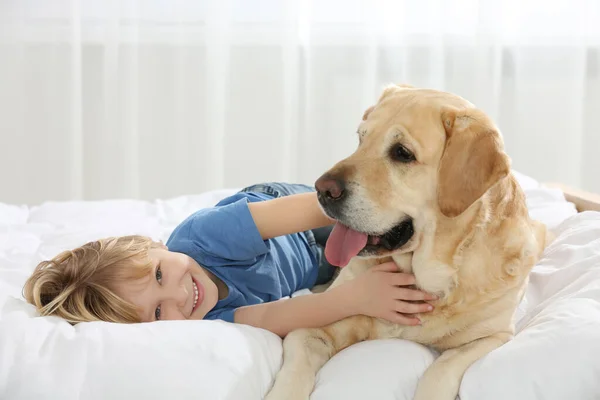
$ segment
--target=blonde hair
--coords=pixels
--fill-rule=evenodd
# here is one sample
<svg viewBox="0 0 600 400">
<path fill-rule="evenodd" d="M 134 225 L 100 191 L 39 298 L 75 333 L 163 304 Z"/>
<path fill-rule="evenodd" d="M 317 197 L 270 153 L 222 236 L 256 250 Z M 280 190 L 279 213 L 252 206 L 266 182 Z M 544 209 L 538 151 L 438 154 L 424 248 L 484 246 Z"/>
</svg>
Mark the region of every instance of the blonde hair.
<svg viewBox="0 0 600 400">
<path fill-rule="evenodd" d="M 81 322 L 100 321 L 127 323 L 141 322 L 137 308 L 116 294 L 114 288 L 117 282 L 139 279 L 150 274 L 153 266 L 148 256 L 148 249 L 161 246 L 148 237 L 133 235 L 134 236 L 113 237 L 87 243 L 76 249 L 63 252 L 51 260 L 40 262 L 25 284 L 23 293 L 26 300 L 35 306 L 42 316 L 58 316 L 73 324 Z"/>
</svg>

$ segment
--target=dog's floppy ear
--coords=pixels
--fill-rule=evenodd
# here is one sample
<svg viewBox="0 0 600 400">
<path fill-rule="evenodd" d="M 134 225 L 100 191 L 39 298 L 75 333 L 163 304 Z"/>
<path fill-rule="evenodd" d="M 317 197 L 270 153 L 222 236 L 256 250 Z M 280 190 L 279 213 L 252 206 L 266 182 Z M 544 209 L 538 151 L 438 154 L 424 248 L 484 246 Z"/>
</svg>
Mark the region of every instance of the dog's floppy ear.
<svg viewBox="0 0 600 400">
<path fill-rule="evenodd" d="M 442 122 L 446 132 L 446 146 L 441 160 L 439 172 L 438 203 L 441 211 L 445 216 L 452 217 L 460 215 L 498 181 L 507 176 L 510 171 L 510 160 L 504 152 L 502 138 L 494 125 L 482 112 L 475 109 L 462 110 L 447 108 L 441 112 Z"/>
</svg>

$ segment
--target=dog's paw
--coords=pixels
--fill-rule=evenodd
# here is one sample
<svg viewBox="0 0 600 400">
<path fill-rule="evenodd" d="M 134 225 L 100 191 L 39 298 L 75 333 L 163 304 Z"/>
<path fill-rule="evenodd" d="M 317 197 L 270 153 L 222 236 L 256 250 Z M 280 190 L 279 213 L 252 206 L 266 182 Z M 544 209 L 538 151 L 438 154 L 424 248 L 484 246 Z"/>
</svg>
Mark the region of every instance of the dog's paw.
<svg viewBox="0 0 600 400">
<path fill-rule="evenodd" d="M 266 396 L 264 400 L 309 400 L 309 396 L 304 394 L 299 391 L 295 391 L 294 387 L 289 385 L 284 385 L 276 383 Z"/>
<path fill-rule="evenodd" d="M 265 400 L 309 400 L 309 396 L 304 396 L 296 392 L 295 393 L 288 389 L 277 387 L 275 387 L 266 395 Z"/>
<path fill-rule="evenodd" d="M 412 400 L 455 400 L 458 394 L 460 384 L 460 380 L 449 374 L 434 374 L 435 370 L 428 370 L 421 378 L 418 383 L 416 392 Z"/>
<path fill-rule="evenodd" d="M 446 392 L 441 388 L 429 388 L 424 390 L 423 389 L 419 390 L 418 388 L 412 400 L 455 400 L 457 396 L 457 393 L 452 393 Z"/>
<path fill-rule="evenodd" d="M 312 385 L 298 378 L 302 375 L 296 373 L 292 373 L 284 367 L 277 375 L 273 386 L 265 398 L 265 400 L 308 400 L 312 389 Z"/>
</svg>

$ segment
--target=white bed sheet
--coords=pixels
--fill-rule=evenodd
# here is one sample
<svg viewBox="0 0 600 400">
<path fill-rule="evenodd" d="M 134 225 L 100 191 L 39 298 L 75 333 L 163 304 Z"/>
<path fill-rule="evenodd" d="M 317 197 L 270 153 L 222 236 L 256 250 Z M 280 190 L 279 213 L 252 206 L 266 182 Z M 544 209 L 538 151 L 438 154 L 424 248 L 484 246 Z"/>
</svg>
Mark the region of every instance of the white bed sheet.
<svg viewBox="0 0 600 400">
<path fill-rule="evenodd" d="M 122 200 L 96 202 L 47 203 L 31 208 L 0 204 L 0 399 L 165 399 L 259 399 L 263 397 L 281 363 L 281 340 L 266 330 L 214 321 L 170 321 L 132 325 L 89 323 L 73 326 L 55 317 L 38 318 L 35 309 L 21 299 L 22 284 L 36 264 L 60 251 L 103 236 L 139 233 L 165 240 L 173 228 L 192 211 L 212 204 L 235 190 L 223 190 L 153 202 Z M 530 286 L 516 316 L 518 333 L 514 340 L 480 360 L 467 371 L 460 392 L 461 399 L 599 399 L 600 392 L 600 213 L 577 214 L 572 204 L 565 202 L 560 191 L 543 188 L 531 178 L 516 174 L 526 192 L 531 214 L 549 225 L 558 236 L 532 273 Z M 418 377 L 437 355 L 424 347 L 407 341 L 383 340 L 358 344 L 338 354 L 321 370 L 312 399 L 411 399 Z"/>
</svg>

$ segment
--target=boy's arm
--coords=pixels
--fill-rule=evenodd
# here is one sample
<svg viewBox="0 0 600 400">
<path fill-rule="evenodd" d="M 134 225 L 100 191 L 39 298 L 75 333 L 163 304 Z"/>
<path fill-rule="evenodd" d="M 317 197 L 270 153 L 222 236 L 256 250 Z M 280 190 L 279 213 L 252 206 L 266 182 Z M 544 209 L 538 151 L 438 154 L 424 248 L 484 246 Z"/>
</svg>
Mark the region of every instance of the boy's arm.
<svg viewBox="0 0 600 400">
<path fill-rule="evenodd" d="M 342 319 L 357 314 L 352 304 L 346 302 L 349 285 L 341 285 L 322 293 L 306 295 L 278 301 L 243 307 L 236 310 L 234 316 L 234 322 L 254 326 L 268 330 L 284 338 L 291 331 L 302 328 L 313 328 L 325 326 Z"/>
<path fill-rule="evenodd" d="M 419 324 L 421 320 L 409 314 L 431 311 L 432 307 L 424 301 L 437 299 L 432 295 L 405 287 L 415 283 L 414 276 L 399 272 L 395 263 L 389 262 L 372 268 L 355 278 L 323 293 L 305 295 L 289 299 L 243 307 L 236 310 L 234 314 L 234 322 L 266 329 L 284 338 L 291 331 L 302 328 L 312 328 L 325 326 L 350 316 L 361 314 L 384 319 L 398 324 L 411 325 Z"/>
<path fill-rule="evenodd" d="M 310 192 L 282 197 L 271 200 L 249 203 L 248 207 L 263 240 L 265 240 L 275 237 L 317 228 L 333 224 L 335 221 L 327 217 L 323 212 L 318 202 L 316 192 Z"/>
</svg>

